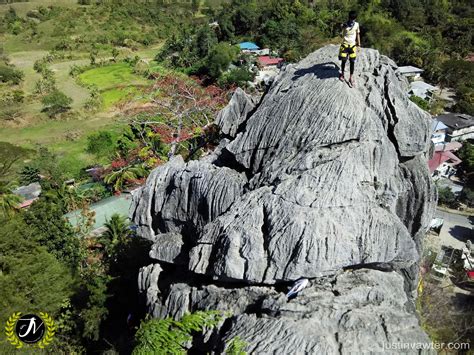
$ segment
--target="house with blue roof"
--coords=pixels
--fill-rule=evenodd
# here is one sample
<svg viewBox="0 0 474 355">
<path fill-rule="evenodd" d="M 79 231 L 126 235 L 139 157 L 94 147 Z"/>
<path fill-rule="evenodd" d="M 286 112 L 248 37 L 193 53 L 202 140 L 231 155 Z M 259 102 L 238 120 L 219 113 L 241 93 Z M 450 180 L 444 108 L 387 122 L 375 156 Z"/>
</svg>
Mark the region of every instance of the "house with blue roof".
<svg viewBox="0 0 474 355">
<path fill-rule="evenodd" d="M 260 49 L 261 48 L 254 43 L 252 42 L 243 42 L 239 44 L 240 50 L 246 52 L 250 52 L 259 51 Z"/>
</svg>

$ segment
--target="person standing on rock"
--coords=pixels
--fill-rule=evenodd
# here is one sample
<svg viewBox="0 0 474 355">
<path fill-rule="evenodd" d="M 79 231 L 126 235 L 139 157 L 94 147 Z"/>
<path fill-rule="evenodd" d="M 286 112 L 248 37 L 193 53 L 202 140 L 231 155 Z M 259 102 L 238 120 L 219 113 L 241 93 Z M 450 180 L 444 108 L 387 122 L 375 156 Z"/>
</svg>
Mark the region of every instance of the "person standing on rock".
<svg viewBox="0 0 474 355">
<path fill-rule="evenodd" d="M 345 81 L 344 75 L 345 67 L 348 57 L 350 64 L 350 73 L 349 84 L 352 88 L 355 84 L 353 76 L 356 57 L 356 47 L 360 47 L 360 27 L 358 22 L 356 22 L 357 15 L 355 11 L 349 11 L 349 18 L 347 22 L 341 25 L 343 30 L 342 34 L 343 38 L 343 41 L 340 47 L 339 54 L 339 60 L 341 60 L 341 72 L 339 78 L 341 81 Z"/>
</svg>

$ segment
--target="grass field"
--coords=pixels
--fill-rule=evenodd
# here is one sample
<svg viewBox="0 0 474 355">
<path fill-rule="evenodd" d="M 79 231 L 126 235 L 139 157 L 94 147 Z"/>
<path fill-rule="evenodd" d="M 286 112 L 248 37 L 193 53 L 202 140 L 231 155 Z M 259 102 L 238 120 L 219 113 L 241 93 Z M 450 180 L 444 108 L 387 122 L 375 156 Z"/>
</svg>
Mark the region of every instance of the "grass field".
<svg viewBox="0 0 474 355">
<path fill-rule="evenodd" d="M 85 152 L 87 140 L 87 136 L 93 132 L 103 129 L 118 132 L 123 124 L 116 122 L 111 115 L 102 114 L 90 119 L 86 118 L 70 120 L 46 120 L 31 126 L 21 128 L 9 127 L 3 127 L 0 131 L 0 141 L 5 141 L 17 145 L 33 149 L 39 146 L 44 146 L 49 148 L 60 156 L 60 160 L 65 172 L 72 176 L 77 176 L 81 168 L 98 161 L 95 157 Z"/>
<path fill-rule="evenodd" d="M 0 4 L 0 15 L 4 14 L 8 11 L 10 7 L 14 9 L 19 16 L 25 16 L 28 11 L 36 9 L 40 6 L 47 6 L 54 5 L 68 7 L 75 7 L 80 6 L 77 4 L 77 0 L 30 0 L 27 2 L 16 2 L 8 4 Z"/>
<path fill-rule="evenodd" d="M 126 63 L 119 63 L 91 69 L 79 75 L 79 79 L 86 85 L 94 85 L 99 89 L 104 101 L 104 108 L 108 109 L 126 97 L 132 97 L 140 92 L 139 87 L 145 86 L 150 84 L 150 81 L 141 76 L 134 74 L 131 67 Z"/>
</svg>

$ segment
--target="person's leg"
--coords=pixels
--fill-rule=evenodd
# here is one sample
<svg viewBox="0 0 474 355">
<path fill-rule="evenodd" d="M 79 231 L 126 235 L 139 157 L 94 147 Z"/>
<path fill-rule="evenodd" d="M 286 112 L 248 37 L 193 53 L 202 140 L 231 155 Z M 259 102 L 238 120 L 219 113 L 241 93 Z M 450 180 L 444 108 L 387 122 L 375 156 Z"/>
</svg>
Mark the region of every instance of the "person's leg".
<svg viewBox="0 0 474 355">
<path fill-rule="evenodd" d="M 355 64 L 355 60 L 350 59 L 350 74 L 349 81 L 351 85 L 354 85 L 355 84 L 353 76 L 354 72 Z"/>
<path fill-rule="evenodd" d="M 344 78 L 345 65 L 348 57 L 347 50 L 346 46 L 343 44 L 342 43 L 339 49 L 339 60 L 341 60 L 341 72 L 339 76 L 339 79 L 342 81 L 346 80 Z"/>
<path fill-rule="evenodd" d="M 346 61 L 347 63 L 347 58 L 341 58 L 341 72 L 339 78 L 340 80 L 344 80 L 344 76 Z"/>
<path fill-rule="evenodd" d="M 355 46 L 351 46 L 351 51 L 349 55 L 350 65 L 350 76 L 349 81 L 353 86 L 354 84 L 354 80 L 353 76 L 355 67 L 356 54 L 356 50 Z"/>
</svg>

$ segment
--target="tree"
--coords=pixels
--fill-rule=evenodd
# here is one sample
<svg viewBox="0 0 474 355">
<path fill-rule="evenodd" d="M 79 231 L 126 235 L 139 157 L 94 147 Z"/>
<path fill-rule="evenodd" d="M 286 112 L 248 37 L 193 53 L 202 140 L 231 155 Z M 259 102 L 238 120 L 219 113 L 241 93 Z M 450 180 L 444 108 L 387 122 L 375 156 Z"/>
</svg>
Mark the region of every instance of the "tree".
<svg viewBox="0 0 474 355">
<path fill-rule="evenodd" d="M 63 185 L 65 178 L 63 169 L 60 168 L 57 155 L 44 147 L 39 147 L 37 154 L 34 160 L 31 164 L 32 167 L 39 170 L 41 175 L 44 177 L 41 181 L 41 186 L 45 189 L 57 188 Z"/>
<path fill-rule="evenodd" d="M 9 185 L 10 184 L 0 183 L 0 218 L 6 218 L 10 217 L 15 213 L 18 208 L 18 206 L 22 200 L 20 196 L 13 194 Z"/>
<path fill-rule="evenodd" d="M 461 200 L 465 203 L 470 207 L 473 207 L 474 205 L 474 188 L 466 186 L 465 186 L 462 191 L 461 194 Z"/>
<path fill-rule="evenodd" d="M 93 266 L 88 268 L 82 276 L 82 281 L 81 286 L 83 294 L 82 296 L 85 304 L 79 306 L 80 310 L 79 315 L 82 322 L 82 334 L 85 338 L 96 341 L 99 340 L 100 334 L 100 325 L 106 318 L 109 312 L 106 305 L 107 300 L 110 296 L 108 293 L 108 284 L 112 278 L 108 275 L 104 273 L 95 266 Z"/>
<path fill-rule="evenodd" d="M 438 203 L 443 205 L 447 205 L 450 206 L 454 204 L 456 200 L 456 198 L 454 194 L 449 187 L 439 187 L 438 190 Z"/>
<path fill-rule="evenodd" d="M 0 321 L 3 325 L 13 312 L 20 312 L 24 314 L 42 312 L 46 312 L 54 318 L 58 315 L 62 303 L 72 295 L 73 278 L 67 267 L 60 262 L 43 247 L 36 244 L 33 239 L 33 234 L 26 223 L 18 216 L 13 218 L 1 221 L 2 227 L 0 231 L 0 263 L 1 267 L 0 278 Z M 0 344 L 0 353 L 10 353 L 12 347 L 3 340 Z"/>
<path fill-rule="evenodd" d="M 20 172 L 20 183 L 24 185 L 28 185 L 32 183 L 40 181 L 40 173 L 39 169 L 36 168 L 31 166 L 24 166 Z"/>
<path fill-rule="evenodd" d="M 130 224 L 127 218 L 118 214 L 113 214 L 110 219 L 108 219 L 104 225 L 107 229 L 101 236 L 99 240 L 104 247 L 105 257 L 110 260 L 116 261 L 121 249 L 126 247 L 127 243 L 129 242 L 129 238 L 132 232 L 130 228 Z"/>
<path fill-rule="evenodd" d="M 474 187 L 474 144 L 468 142 L 464 142 L 462 148 L 456 153 L 462 161 L 460 167 L 462 171 L 462 175 L 465 181 L 466 185 L 470 187 Z"/>
<path fill-rule="evenodd" d="M 221 75 L 223 71 L 227 70 L 231 62 L 235 60 L 239 52 L 238 48 L 227 43 L 221 42 L 212 48 L 206 60 L 206 66 L 208 74 L 214 79 L 218 79 Z"/>
<path fill-rule="evenodd" d="M 26 158 L 31 152 L 30 150 L 5 142 L 0 142 L 0 181 L 11 177 L 12 170 L 16 163 L 18 163 L 22 159 Z"/>
<path fill-rule="evenodd" d="M 222 316 L 221 312 L 215 311 L 197 311 L 192 314 L 185 314 L 178 322 L 171 318 L 161 319 L 152 319 L 142 322 L 135 336 L 137 345 L 133 351 L 133 355 L 158 354 L 186 354 L 187 350 L 186 343 L 192 340 L 192 334 L 196 332 L 202 332 L 204 328 L 213 328 L 222 320 Z"/>
<path fill-rule="evenodd" d="M 94 154 L 100 157 L 107 156 L 112 154 L 115 148 L 115 143 L 113 139 L 112 134 L 108 131 L 100 131 L 92 134 L 87 137 L 87 152 Z"/>
<path fill-rule="evenodd" d="M 57 204 L 47 201 L 43 198 L 38 199 L 40 200 L 35 201 L 27 211 L 23 215 L 24 220 L 29 226 L 29 230 L 34 239 L 39 245 L 43 246 L 53 255 L 59 260 L 72 268 L 77 268 L 82 257 L 81 245 L 79 239 L 75 236 L 72 228 L 63 216 L 62 210 Z"/>
<path fill-rule="evenodd" d="M 104 177 L 104 182 L 109 185 L 112 185 L 115 191 L 120 191 L 127 182 L 130 182 L 146 175 L 146 171 L 140 164 L 135 166 L 126 166 L 118 170 L 113 171 Z"/>
<path fill-rule="evenodd" d="M 70 109 L 70 104 L 72 103 L 72 99 L 63 93 L 56 89 L 42 99 L 43 109 L 51 118 L 57 115 Z"/>
</svg>

